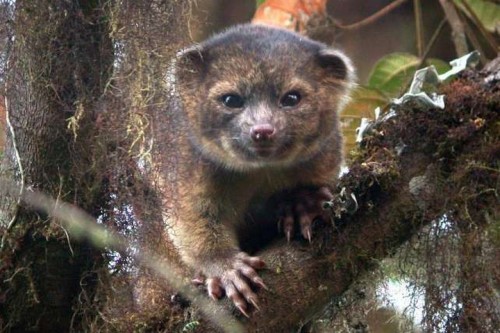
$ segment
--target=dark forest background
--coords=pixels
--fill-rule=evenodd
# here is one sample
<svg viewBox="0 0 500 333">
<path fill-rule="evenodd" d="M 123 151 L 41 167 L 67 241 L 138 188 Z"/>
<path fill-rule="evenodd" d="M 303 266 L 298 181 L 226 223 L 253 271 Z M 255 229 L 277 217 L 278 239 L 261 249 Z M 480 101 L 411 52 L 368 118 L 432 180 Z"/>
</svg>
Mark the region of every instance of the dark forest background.
<svg viewBox="0 0 500 333">
<path fill-rule="evenodd" d="M 249 21 L 255 12 L 255 1 L 105 0 L 0 0 L 0 239 L 0 331 L 4 332 L 218 332 L 491 332 L 500 326 L 500 198 L 499 191 L 500 121 L 500 85 L 498 61 L 487 65 L 498 53 L 498 31 L 485 31 L 472 14 L 467 15 L 462 1 L 328 0 L 328 18 L 309 22 L 308 35 L 340 47 L 354 60 L 361 86 L 367 84 L 379 59 L 393 53 L 411 53 L 418 63 L 406 72 L 403 63 L 391 73 L 399 76 L 395 91 L 361 90 L 346 111 L 352 119 L 372 118 L 364 137 L 346 152 L 348 170 L 335 189 L 331 224 L 323 225 L 312 245 L 295 242 L 290 247 L 281 238 L 259 253 L 273 268 L 263 274 L 271 292 L 260 292 L 262 310 L 248 319 L 240 318 L 228 302 L 212 302 L 189 283 L 191 276 L 160 237 L 165 231 L 161 222 L 162 207 L 172 174 L 152 163 L 152 154 L 159 154 L 168 164 L 175 148 L 170 140 L 177 130 L 170 122 L 168 70 L 177 51 L 228 26 Z M 445 95 L 446 109 L 406 105 L 397 108 L 395 117 L 389 118 L 390 98 L 405 92 L 415 68 L 424 66 L 423 48 L 429 49 L 425 57 L 449 61 L 467 52 L 458 52 L 450 22 L 444 15 L 443 4 L 453 5 L 466 29 L 466 50 L 481 49 L 480 64 L 429 90 Z M 361 29 L 341 28 L 359 21 L 392 3 L 402 4 Z M 374 121 L 372 96 L 382 108 L 382 117 Z M 467 0 L 467 4 L 488 3 L 498 10 L 498 1 Z M 421 7 L 420 25 L 416 24 L 415 6 Z M 345 130 L 352 143 L 356 133 Z"/>
</svg>

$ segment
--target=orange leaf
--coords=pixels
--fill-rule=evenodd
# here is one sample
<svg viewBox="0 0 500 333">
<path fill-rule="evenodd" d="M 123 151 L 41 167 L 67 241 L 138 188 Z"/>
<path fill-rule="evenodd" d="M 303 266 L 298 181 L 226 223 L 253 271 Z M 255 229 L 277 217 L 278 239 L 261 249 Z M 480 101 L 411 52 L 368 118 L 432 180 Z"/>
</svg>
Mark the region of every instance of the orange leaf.
<svg viewBox="0 0 500 333">
<path fill-rule="evenodd" d="M 252 23 L 261 24 L 265 24 L 275 26 L 300 32 L 304 32 L 306 24 L 313 15 L 324 16 L 326 12 L 326 0 L 267 0 L 257 8 Z"/>
</svg>

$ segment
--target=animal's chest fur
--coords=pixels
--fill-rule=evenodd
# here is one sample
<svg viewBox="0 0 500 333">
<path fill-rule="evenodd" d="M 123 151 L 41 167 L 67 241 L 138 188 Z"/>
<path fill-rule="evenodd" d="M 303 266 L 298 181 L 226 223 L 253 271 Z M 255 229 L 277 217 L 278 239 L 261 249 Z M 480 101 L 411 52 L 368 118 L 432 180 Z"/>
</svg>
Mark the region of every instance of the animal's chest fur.
<svg viewBox="0 0 500 333">
<path fill-rule="evenodd" d="M 276 199 L 281 191 L 285 189 L 293 188 L 296 184 L 288 174 L 283 171 L 278 172 L 260 172 L 253 174 L 249 173 L 244 175 L 239 174 L 227 175 L 212 180 L 212 185 L 215 190 L 211 194 L 218 208 L 219 215 L 235 233 L 241 248 L 250 253 L 260 248 L 277 235 L 278 227 L 278 207 Z"/>
</svg>

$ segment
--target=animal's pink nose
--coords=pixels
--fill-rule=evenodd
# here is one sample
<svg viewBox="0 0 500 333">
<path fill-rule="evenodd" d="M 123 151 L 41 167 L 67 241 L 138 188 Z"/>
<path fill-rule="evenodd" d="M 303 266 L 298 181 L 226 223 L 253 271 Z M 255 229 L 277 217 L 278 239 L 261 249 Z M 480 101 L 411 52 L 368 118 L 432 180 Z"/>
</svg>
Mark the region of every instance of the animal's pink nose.
<svg viewBox="0 0 500 333">
<path fill-rule="evenodd" d="M 262 142 L 269 141 L 274 137 L 275 133 L 275 129 L 272 125 L 268 124 L 260 124 L 252 127 L 250 131 L 251 137 L 255 142 Z"/>
</svg>

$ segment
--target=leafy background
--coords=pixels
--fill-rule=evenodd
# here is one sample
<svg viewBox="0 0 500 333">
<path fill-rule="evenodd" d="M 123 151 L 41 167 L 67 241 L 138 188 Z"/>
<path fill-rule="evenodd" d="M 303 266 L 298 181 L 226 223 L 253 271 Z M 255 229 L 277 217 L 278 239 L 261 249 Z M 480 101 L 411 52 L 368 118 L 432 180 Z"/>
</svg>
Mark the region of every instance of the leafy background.
<svg viewBox="0 0 500 333">
<path fill-rule="evenodd" d="M 393 98 L 399 97 L 408 87 L 415 70 L 430 65 L 434 65 L 439 74 L 449 69 L 448 62 L 457 57 L 451 38 L 452 32 L 448 24 L 443 24 L 443 11 L 438 1 L 407 1 L 375 22 L 359 29 L 341 29 L 339 25 L 347 25 L 362 20 L 394 1 L 382 0 L 365 1 L 361 0 L 344 1 L 338 0 L 329 0 L 327 4 L 327 11 L 330 16 L 330 24 L 321 24 L 310 29 L 312 36 L 342 49 L 352 58 L 357 69 L 359 87 L 354 92 L 352 102 L 347 106 L 342 115 L 343 126 L 346 139 L 346 152 L 350 151 L 355 145 L 356 128 L 359 126 L 361 118 L 374 118 L 374 108 L 386 108 Z M 255 5 L 265 2 L 249 0 L 235 2 L 226 0 L 219 1 L 207 0 L 196 7 L 192 33 L 193 40 L 201 40 L 229 25 L 247 22 L 253 17 Z M 472 32 L 481 35 L 481 30 L 473 19 L 474 15 L 491 35 L 498 37 L 500 12 L 500 3 L 486 0 L 454 0 L 453 2 L 462 10 L 461 14 Z M 417 30 L 413 5 L 418 2 L 422 9 L 422 32 L 424 44 L 428 49 L 424 60 L 418 55 L 416 34 Z M 493 58 L 495 53 L 486 47 L 482 50 L 486 57 Z M 429 45 L 430 40 L 435 37 L 433 44 Z"/>
</svg>

